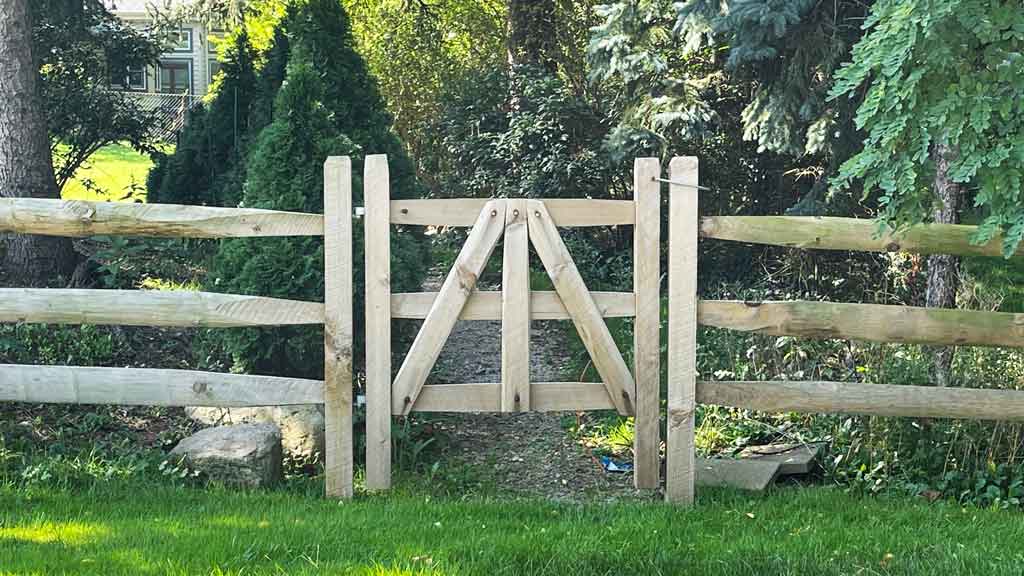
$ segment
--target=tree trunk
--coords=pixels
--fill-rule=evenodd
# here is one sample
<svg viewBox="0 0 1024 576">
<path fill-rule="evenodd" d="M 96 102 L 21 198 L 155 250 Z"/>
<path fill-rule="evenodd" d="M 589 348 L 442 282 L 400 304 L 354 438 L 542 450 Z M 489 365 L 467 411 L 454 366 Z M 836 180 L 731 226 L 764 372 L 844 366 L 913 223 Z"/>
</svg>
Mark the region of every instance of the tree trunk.
<svg viewBox="0 0 1024 576">
<path fill-rule="evenodd" d="M 507 21 L 508 25 L 507 50 L 509 66 L 532 65 L 543 67 L 549 72 L 556 72 L 558 57 L 558 48 L 555 24 L 556 17 L 554 0 L 509 0 Z"/>
<path fill-rule="evenodd" d="M 944 142 L 934 144 L 932 153 L 936 168 L 936 172 L 933 184 L 933 191 L 939 203 L 933 215 L 934 221 L 938 223 L 954 224 L 958 223 L 958 208 L 961 192 L 960 186 L 949 179 L 949 164 L 957 153 Z M 927 265 L 928 274 L 926 294 L 926 307 L 956 308 L 956 295 L 959 285 L 958 258 L 950 255 L 933 255 L 928 258 Z M 951 347 L 936 347 L 933 351 L 932 377 L 937 386 L 948 386 L 952 381 L 951 367 L 955 348 Z"/>
<path fill-rule="evenodd" d="M 33 57 L 30 15 L 28 9 L 28 0 L 0 0 L 0 108 L 0 197 L 58 198 L 59 194 L 52 165 L 46 120 L 42 110 L 38 84 L 38 68 Z M 52 285 L 70 277 L 75 265 L 75 258 L 70 239 L 38 236 L 10 235 L 6 239 L 6 250 L 0 250 L 0 268 L 7 283 L 25 286 L 39 286 Z"/>
</svg>

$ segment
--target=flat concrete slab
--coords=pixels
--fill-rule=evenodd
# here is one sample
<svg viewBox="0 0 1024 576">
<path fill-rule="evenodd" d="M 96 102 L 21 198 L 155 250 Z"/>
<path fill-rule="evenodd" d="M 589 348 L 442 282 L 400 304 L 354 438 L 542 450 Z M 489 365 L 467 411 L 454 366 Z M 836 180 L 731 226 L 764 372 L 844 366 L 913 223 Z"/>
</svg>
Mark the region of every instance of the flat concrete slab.
<svg viewBox="0 0 1024 576">
<path fill-rule="evenodd" d="M 824 449 L 825 443 L 819 442 L 815 443 L 788 443 L 757 446 L 750 446 L 742 450 L 739 455 L 739 459 L 754 461 L 771 461 L 780 463 L 778 474 L 782 476 L 801 474 L 806 474 L 812 471 L 816 460 Z"/>
<path fill-rule="evenodd" d="M 722 486 L 754 491 L 764 491 L 777 475 L 781 464 L 777 461 L 763 460 L 717 458 L 713 459 L 696 458 L 696 468 L 695 483 L 699 486 Z"/>
</svg>

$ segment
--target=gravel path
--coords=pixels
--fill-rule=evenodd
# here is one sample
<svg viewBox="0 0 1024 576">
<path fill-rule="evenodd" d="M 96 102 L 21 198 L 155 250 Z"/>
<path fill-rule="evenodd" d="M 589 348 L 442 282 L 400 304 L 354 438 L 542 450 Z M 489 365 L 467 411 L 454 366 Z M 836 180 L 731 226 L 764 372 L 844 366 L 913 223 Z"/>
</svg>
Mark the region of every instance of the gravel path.
<svg viewBox="0 0 1024 576">
<path fill-rule="evenodd" d="M 501 491 L 523 496 L 536 496 L 560 500 L 593 497 L 612 499 L 643 496 L 632 488 L 632 474 L 606 473 L 598 461 L 568 435 L 562 424 L 564 418 L 576 418 L 575 413 L 539 413 L 489 414 L 443 414 L 432 418 L 436 427 L 450 435 L 451 442 L 447 457 L 452 463 L 485 468 L 477 472 L 494 479 Z M 500 382 L 500 321 L 458 321 L 441 354 L 428 383 Z M 567 373 L 569 351 L 563 327 L 554 321 L 535 321 L 531 331 L 531 381 L 577 380 L 578 376 Z M 435 277 L 424 289 L 436 290 L 441 280 Z"/>
</svg>

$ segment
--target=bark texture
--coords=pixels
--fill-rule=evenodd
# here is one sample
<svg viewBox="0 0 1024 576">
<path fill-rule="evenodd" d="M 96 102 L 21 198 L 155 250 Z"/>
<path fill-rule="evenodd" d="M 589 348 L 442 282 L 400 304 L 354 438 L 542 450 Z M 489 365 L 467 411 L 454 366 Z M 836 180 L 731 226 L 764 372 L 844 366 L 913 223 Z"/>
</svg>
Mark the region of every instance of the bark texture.
<svg viewBox="0 0 1024 576">
<path fill-rule="evenodd" d="M 949 178 L 949 165 L 956 152 L 945 143 L 941 142 L 934 145 L 932 153 L 936 168 L 936 172 L 933 184 L 933 191 L 939 203 L 933 215 L 934 221 L 938 223 L 954 224 L 958 223 L 958 211 L 961 192 L 960 186 Z M 959 285 L 959 258 L 948 255 L 933 255 L 928 258 L 927 272 L 926 306 L 931 307 L 956 308 L 956 295 Z M 952 383 L 951 368 L 955 347 L 936 347 L 934 351 L 932 370 L 933 381 L 939 386 L 946 386 Z"/>
<path fill-rule="evenodd" d="M 0 197 L 58 198 L 59 194 L 52 166 L 46 120 L 41 107 L 38 72 L 32 52 L 31 23 L 27 0 L 0 0 Z M 70 239 L 24 235 L 8 235 L 0 248 L 0 281 L 21 286 L 39 286 L 52 285 L 70 277 L 76 263 Z"/>
</svg>

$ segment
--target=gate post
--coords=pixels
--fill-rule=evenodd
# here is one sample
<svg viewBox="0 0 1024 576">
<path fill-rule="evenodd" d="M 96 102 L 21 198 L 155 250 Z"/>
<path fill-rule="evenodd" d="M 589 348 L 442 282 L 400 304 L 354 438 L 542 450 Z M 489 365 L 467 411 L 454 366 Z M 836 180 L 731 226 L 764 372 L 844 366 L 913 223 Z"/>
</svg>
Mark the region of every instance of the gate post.
<svg viewBox="0 0 1024 576">
<path fill-rule="evenodd" d="M 364 208 L 365 291 L 366 415 L 366 487 L 374 491 L 391 488 L 391 427 L 392 409 L 391 328 L 390 239 L 390 195 L 389 170 L 386 155 L 370 155 L 365 158 L 364 177 Z"/>
<path fill-rule="evenodd" d="M 324 163 L 324 271 L 325 275 L 324 342 L 325 349 L 324 372 L 325 460 L 325 491 L 328 498 L 351 498 L 353 494 L 353 438 L 352 393 L 353 336 L 352 315 L 352 230 L 351 161 L 349 157 L 329 157 Z"/>
<path fill-rule="evenodd" d="M 634 164 L 634 187 L 633 196 L 635 215 L 633 250 L 635 314 L 634 335 L 635 425 L 634 442 L 634 482 L 637 489 L 655 489 L 659 487 L 660 465 L 660 189 L 660 163 L 658 158 L 636 158 Z"/>
<path fill-rule="evenodd" d="M 669 293 L 667 457 L 666 500 L 691 505 L 694 499 L 695 456 L 694 431 L 696 359 L 698 232 L 698 160 L 694 157 L 676 157 L 671 160 L 669 171 L 670 186 L 669 209 Z"/>
</svg>

